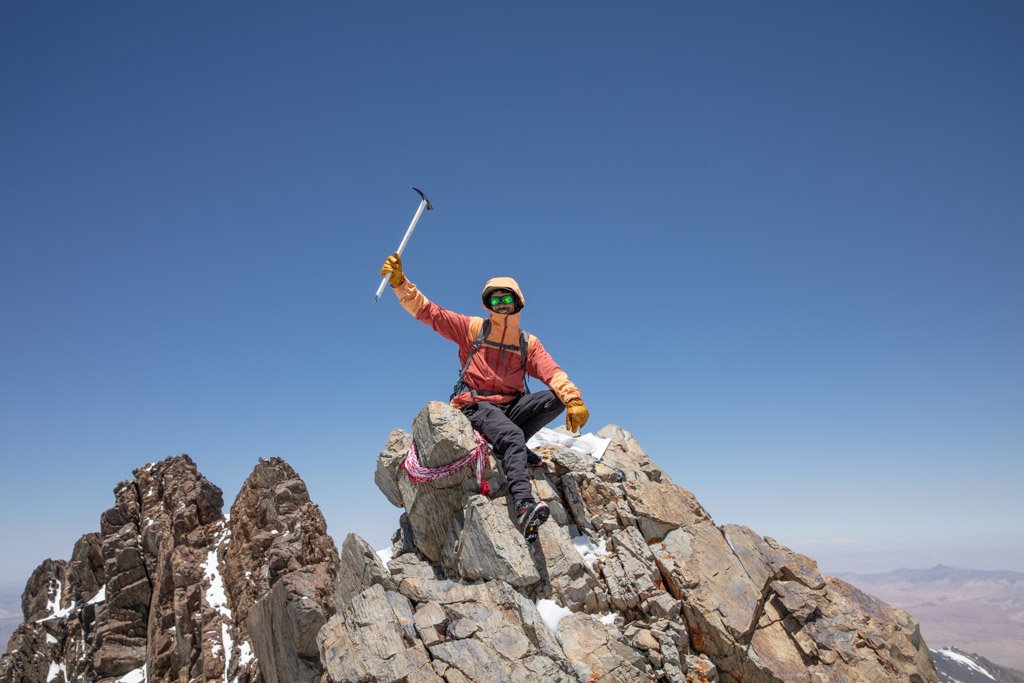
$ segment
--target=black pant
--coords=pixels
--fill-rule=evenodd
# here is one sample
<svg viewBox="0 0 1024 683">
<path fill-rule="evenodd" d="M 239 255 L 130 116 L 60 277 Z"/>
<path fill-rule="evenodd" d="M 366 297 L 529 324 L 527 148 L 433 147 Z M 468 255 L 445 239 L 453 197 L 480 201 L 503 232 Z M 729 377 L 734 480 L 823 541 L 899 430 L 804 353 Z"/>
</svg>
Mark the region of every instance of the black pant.
<svg viewBox="0 0 1024 683">
<path fill-rule="evenodd" d="M 506 405 L 498 405 L 488 402 L 480 402 L 468 405 L 462 409 L 476 431 L 480 432 L 488 441 L 502 464 L 514 501 L 534 498 L 527 474 L 527 454 L 526 441 L 563 411 L 564 407 L 552 390 L 541 392 L 522 395 Z"/>
</svg>

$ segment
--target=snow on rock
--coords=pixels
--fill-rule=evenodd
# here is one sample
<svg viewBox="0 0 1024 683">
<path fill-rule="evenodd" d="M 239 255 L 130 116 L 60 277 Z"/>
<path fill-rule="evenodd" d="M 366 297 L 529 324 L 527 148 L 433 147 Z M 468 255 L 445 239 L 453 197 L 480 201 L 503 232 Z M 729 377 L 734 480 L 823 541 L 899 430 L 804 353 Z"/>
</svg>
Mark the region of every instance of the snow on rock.
<svg viewBox="0 0 1024 683">
<path fill-rule="evenodd" d="M 106 600 L 106 584 L 100 588 L 100 590 L 86 603 L 90 605 L 98 604 Z"/>
<path fill-rule="evenodd" d="M 205 598 L 208 604 L 226 618 L 231 618 L 231 612 L 227 605 L 227 597 L 225 591 L 223 579 L 218 567 L 217 554 L 216 550 L 211 550 L 208 555 L 207 560 L 203 565 L 204 573 L 204 577 L 209 581 L 210 586 L 205 593 Z"/>
<path fill-rule="evenodd" d="M 146 672 L 146 667 L 144 664 L 143 666 L 124 674 L 121 678 L 117 679 L 115 683 L 146 683 L 147 679 Z"/>
<path fill-rule="evenodd" d="M 589 569 L 593 570 L 594 566 L 598 559 L 609 555 L 611 553 L 607 552 L 605 539 L 601 539 L 595 547 L 592 541 L 585 533 L 574 537 L 571 540 L 574 547 L 581 556 Z"/>
<path fill-rule="evenodd" d="M 994 681 L 997 680 L 993 675 L 970 658 L 960 653 L 948 648 L 935 652 L 937 654 L 947 658 L 973 671 L 985 676 Z"/>
<path fill-rule="evenodd" d="M 213 549 L 208 553 L 206 562 L 203 564 L 204 578 L 208 580 L 210 586 L 205 593 L 205 598 L 208 604 L 216 610 L 225 618 L 230 621 L 232 617 L 231 611 L 227 606 L 227 598 L 224 586 L 224 582 L 218 564 L 218 549 L 228 538 L 230 531 L 225 527 Z"/>
<path fill-rule="evenodd" d="M 52 681 L 57 681 L 64 682 L 67 680 L 66 675 L 66 669 L 64 665 L 56 662 L 51 662 L 49 668 L 46 681 L 48 683 Z"/>
<path fill-rule="evenodd" d="M 553 600 L 546 599 L 542 599 L 537 602 L 538 610 L 545 624 L 552 633 L 556 632 L 560 621 L 571 614 L 571 611 L 563 607 Z"/>
<path fill-rule="evenodd" d="M 384 549 L 376 551 L 376 553 L 387 570 L 388 564 L 393 558 L 394 551 L 391 547 Z"/>
<path fill-rule="evenodd" d="M 55 579 L 54 582 L 56 585 L 55 589 L 51 586 L 51 592 L 54 596 L 47 601 L 46 609 L 50 612 L 50 616 L 38 621 L 47 621 L 51 619 L 65 618 L 73 611 L 73 605 L 70 605 L 66 608 L 60 608 L 60 604 L 62 600 L 63 587 L 61 580 Z"/>
<path fill-rule="evenodd" d="M 247 641 L 243 641 L 240 646 L 240 652 L 239 663 L 240 667 L 244 667 L 249 663 L 255 659 L 255 658 L 252 652 L 252 645 Z"/>
<path fill-rule="evenodd" d="M 227 623 L 222 623 L 221 628 L 222 642 L 224 646 L 224 669 L 225 683 L 228 683 L 228 677 L 231 666 L 231 657 L 233 645 L 233 640 L 230 634 L 229 628 Z"/>
<path fill-rule="evenodd" d="M 219 613 L 223 620 L 221 624 L 221 642 L 212 644 L 211 651 L 214 657 L 223 653 L 224 663 L 224 680 L 228 681 L 228 673 L 231 668 L 231 659 L 233 644 L 233 639 L 230 633 L 229 625 L 233 620 L 233 615 L 228 603 L 223 577 L 220 571 L 218 559 L 218 551 L 224 552 L 230 539 L 230 530 L 226 527 L 226 520 L 222 523 L 222 529 L 213 547 L 209 552 L 203 565 L 204 579 L 208 580 L 209 586 L 204 595 L 207 604 Z"/>
</svg>

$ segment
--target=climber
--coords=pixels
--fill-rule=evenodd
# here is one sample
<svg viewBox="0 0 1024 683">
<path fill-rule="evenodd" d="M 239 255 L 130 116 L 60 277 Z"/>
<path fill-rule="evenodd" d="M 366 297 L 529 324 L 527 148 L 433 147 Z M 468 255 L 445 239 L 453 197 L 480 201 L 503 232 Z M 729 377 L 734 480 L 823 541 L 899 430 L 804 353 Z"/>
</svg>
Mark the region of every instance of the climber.
<svg viewBox="0 0 1024 683">
<path fill-rule="evenodd" d="M 482 294 L 483 305 L 491 313 L 487 319 L 457 314 L 430 302 L 403 274 L 401 257 L 395 252 L 384 261 L 380 274 L 387 277 L 401 305 L 413 316 L 459 346 L 459 356 L 462 367 L 451 397 L 451 404 L 465 414 L 474 428 L 486 438 L 505 471 L 519 526 L 528 541 L 536 541 L 539 526 L 547 520 L 550 511 L 545 503 L 535 501 L 526 468 L 542 466 L 542 460 L 526 447 L 526 441 L 565 409 L 567 429 L 576 432 L 586 424 L 589 414 L 577 388 L 544 348 L 538 338 L 520 330 L 519 320 L 525 299 L 516 281 L 509 277 L 493 278 L 485 284 Z M 546 391 L 530 394 L 525 384 L 527 373 L 551 387 Z"/>
</svg>

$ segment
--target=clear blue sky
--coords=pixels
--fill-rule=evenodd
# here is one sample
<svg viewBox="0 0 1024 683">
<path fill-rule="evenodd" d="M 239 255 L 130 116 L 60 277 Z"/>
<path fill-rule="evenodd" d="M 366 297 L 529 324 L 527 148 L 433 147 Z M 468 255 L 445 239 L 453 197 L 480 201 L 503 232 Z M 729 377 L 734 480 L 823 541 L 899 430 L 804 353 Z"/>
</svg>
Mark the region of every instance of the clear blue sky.
<svg viewBox="0 0 1024 683">
<path fill-rule="evenodd" d="M 338 543 L 352 530 L 383 547 L 399 516 L 371 482 L 375 458 L 392 428 L 406 427 L 427 399 L 445 399 L 457 371 L 455 348 L 405 314 L 390 295 L 372 305 L 380 262 L 396 245 L 417 204 L 411 185 L 426 189 L 438 209 L 424 217 L 406 253 L 407 272 L 433 300 L 455 310 L 479 315 L 479 288 L 490 275 L 513 275 L 526 289 L 525 328 L 537 334 L 584 392 L 595 428 L 614 421 L 628 429 L 678 483 L 694 491 L 719 523 L 740 522 L 818 558 L 827 571 L 886 569 L 935 563 L 1024 570 L 1020 491 L 1024 475 L 1024 125 L 1024 6 L 1017 2 L 709 3 L 206 3 L 8 2 L 0 4 L 0 441 L 4 537 L 0 581 L 22 581 L 45 556 L 68 557 L 76 537 L 97 527 L 115 484 L 146 462 L 187 451 L 231 501 L 258 457 L 283 456 L 304 476 Z"/>
</svg>

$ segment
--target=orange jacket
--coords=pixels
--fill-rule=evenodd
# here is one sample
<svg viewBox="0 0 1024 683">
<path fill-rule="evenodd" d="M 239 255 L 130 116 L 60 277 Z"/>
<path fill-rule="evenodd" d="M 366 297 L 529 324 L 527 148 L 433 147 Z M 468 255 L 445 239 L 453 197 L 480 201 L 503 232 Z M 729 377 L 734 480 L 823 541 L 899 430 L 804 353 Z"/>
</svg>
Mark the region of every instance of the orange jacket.
<svg viewBox="0 0 1024 683">
<path fill-rule="evenodd" d="M 490 312 L 490 329 L 487 340 L 513 347 L 505 350 L 482 344 L 463 375 L 463 382 L 478 393 L 474 396 L 467 391 L 452 398 L 452 405 L 459 408 L 477 401 L 487 401 L 497 404 L 509 403 L 524 390 L 524 370 L 520 350 L 519 309 L 516 313 L 506 315 Z M 454 313 L 431 302 L 406 278 L 394 290 L 402 306 L 417 319 L 427 324 L 444 337 L 459 345 L 460 368 L 464 365 L 472 347 L 483 327 L 484 318 Z M 536 336 L 528 333 L 526 373 L 539 379 L 550 387 L 564 404 L 572 399 L 580 397 L 580 392 L 546 350 Z M 507 289 L 515 292 L 525 305 L 525 299 L 518 284 L 513 278 L 502 277 L 489 280 L 483 289 L 483 296 L 496 289 Z"/>
</svg>

